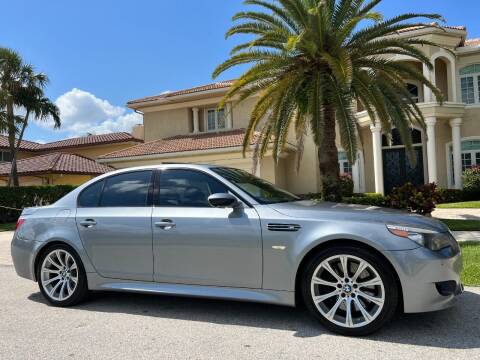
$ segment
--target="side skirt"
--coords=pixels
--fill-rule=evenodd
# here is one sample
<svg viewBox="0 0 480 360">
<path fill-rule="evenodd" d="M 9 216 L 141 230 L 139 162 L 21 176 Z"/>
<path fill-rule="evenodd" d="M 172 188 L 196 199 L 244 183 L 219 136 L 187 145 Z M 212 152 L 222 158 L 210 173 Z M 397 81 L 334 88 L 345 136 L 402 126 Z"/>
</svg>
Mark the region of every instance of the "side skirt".
<svg viewBox="0 0 480 360">
<path fill-rule="evenodd" d="M 220 299 L 267 303 L 295 307 L 295 296 L 294 292 L 257 289 L 237 288 L 210 286 L 175 284 L 112 279 L 104 278 L 95 273 L 88 273 L 87 276 L 89 290 L 130 292 L 178 296 Z"/>
</svg>

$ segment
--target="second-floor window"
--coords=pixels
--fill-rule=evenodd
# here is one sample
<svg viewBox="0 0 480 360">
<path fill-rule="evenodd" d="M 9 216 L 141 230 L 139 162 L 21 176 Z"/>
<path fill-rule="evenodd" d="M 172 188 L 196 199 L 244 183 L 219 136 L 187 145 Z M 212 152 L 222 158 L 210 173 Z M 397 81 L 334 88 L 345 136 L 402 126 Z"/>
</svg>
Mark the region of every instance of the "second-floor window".
<svg viewBox="0 0 480 360">
<path fill-rule="evenodd" d="M 12 157 L 10 152 L 8 151 L 0 151 L 0 163 L 3 162 L 10 162 L 12 161 Z"/>
<path fill-rule="evenodd" d="M 461 87 L 462 101 L 467 104 L 471 104 L 480 103 L 480 64 L 474 64 L 460 69 L 460 77 Z"/>
<path fill-rule="evenodd" d="M 225 111 L 224 109 L 220 109 L 218 110 L 214 108 L 210 109 L 206 109 L 206 131 L 211 131 L 224 130 L 226 127 L 226 120 Z"/>
<path fill-rule="evenodd" d="M 418 103 L 420 99 L 419 96 L 419 89 L 418 85 L 410 83 L 407 83 L 407 89 L 411 95 L 414 102 Z"/>
</svg>

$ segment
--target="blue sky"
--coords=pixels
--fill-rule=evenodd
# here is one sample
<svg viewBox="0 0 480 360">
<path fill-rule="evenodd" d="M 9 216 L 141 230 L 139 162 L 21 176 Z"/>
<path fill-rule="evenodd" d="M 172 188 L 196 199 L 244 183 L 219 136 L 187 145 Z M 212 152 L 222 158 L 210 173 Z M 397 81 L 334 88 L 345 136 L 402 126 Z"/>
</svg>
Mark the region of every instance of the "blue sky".
<svg viewBox="0 0 480 360">
<path fill-rule="evenodd" d="M 224 34 L 231 23 L 232 15 L 243 8 L 242 0 L 150 0 L 126 1 L 122 0 L 42 1 L 0 0 L 0 7 L 8 16 L 3 15 L 0 34 L 0 45 L 12 48 L 20 52 L 26 61 L 35 65 L 37 69 L 48 74 L 51 81 L 47 89 L 47 95 L 61 106 L 65 126 L 60 131 L 32 124 L 26 134 L 26 139 L 47 141 L 94 132 L 122 130 L 141 120 L 125 108 L 125 103 L 130 99 L 211 82 L 211 74 L 214 67 L 227 57 L 229 50 L 239 39 L 225 41 Z M 449 25 L 467 25 L 470 38 L 480 37 L 480 23 L 478 19 L 480 4 L 479 0 L 384 0 L 379 9 L 387 16 L 408 12 L 435 12 L 444 15 Z M 234 69 L 222 78 L 233 78 L 239 74 Z"/>
</svg>

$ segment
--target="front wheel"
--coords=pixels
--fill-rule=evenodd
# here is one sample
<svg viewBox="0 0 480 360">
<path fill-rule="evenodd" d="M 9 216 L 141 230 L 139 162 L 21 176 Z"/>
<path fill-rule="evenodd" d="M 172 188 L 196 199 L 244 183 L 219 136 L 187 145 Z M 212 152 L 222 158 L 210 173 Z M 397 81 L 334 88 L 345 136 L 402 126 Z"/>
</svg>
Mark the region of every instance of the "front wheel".
<svg viewBox="0 0 480 360">
<path fill-rule="evenodd" d="M 52 304 L 61 307 L 65 307 L 74 305 L 85 299 L 88 293 L 86 275 L 79 257 L 71 248 L 65 245 L 54 245 L 44 252 L 39 260 L 37 278 L 40 289 L 45 298 Z"/>
<path fill-rule="evenodd" d="M 398 300 L 398 290 L 394 275 L 385 260 L 362 248 L 347 246 L 332 248 L 320 252 L 307 264 L 302 281 L 302 295 L 307 308 L 320 322 L 330 330 L 343 335 L 356 336 L 362 336 L 375 332 L 392 318 L 397 308 Z"/>
</svg>

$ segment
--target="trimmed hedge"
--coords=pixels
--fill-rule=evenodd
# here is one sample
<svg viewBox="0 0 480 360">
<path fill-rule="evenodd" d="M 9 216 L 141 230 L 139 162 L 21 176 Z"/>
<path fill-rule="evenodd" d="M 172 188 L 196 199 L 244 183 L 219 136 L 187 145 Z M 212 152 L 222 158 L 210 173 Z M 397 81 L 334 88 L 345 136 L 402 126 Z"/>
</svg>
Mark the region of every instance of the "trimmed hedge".
<svg viewBox="0 0 480 360">
<path fill-rule="evenodd" d="M 441 199 L 439 203 L 453 203 L 469 201 L 476 201 L 480 200 L 480 192 L 454 189 L 437 189 L 437 192 L 441 195 Z"/>
<path fill-rule="evenodd" d="M 367 205 L 381 207 L 387 207 L 387 201 L 386 197 L 380 194 L 376 193 L 363 193 L 361 194 L 355 194 L 351 197 L 345 197 L 343 200 L 344 203 L 353 204 L 363 205 Z"/>
<path fill-rule="evenodd" d="M 30 186 L 14 188 L 4 187 L 0 187 L 0 223 L 13 222 L 17 220 L 21 212 L 22 211 L 17 210 L 2 208 L 5 207 L 20 209 L 27 207 L 44 206 L 55 202 L 76 188 L 75 186 L 65 185 L 59 185 L 55 186 Z"/>
</svg>

